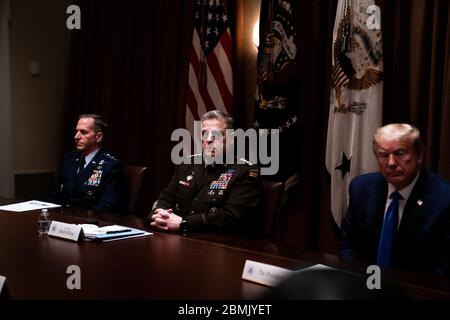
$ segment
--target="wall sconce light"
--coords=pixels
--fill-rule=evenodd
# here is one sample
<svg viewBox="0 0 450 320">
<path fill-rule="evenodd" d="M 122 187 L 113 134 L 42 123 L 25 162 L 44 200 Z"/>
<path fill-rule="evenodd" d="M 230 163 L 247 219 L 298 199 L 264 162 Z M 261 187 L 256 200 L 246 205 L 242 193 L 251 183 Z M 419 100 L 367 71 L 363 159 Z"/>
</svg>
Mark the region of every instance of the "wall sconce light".
<svg viewBox="0 0 450 320">
<path fill-rule="evenodd" d="M 259 20 L 257 20 L 254 25 L 253 30 L 253 40 L 254 44 L 258 49 L 259 45 Z"/>
</svg>

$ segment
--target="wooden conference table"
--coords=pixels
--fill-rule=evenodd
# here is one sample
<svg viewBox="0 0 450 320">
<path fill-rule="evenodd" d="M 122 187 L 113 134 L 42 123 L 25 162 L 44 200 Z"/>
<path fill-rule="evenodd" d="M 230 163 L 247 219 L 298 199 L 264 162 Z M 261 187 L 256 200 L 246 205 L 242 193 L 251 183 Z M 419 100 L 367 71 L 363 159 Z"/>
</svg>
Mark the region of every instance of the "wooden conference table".
<svg viewBox="0 0 450 320">
<path fill-rule="evenodd" d="M 115 223 L 144 229 L 155 233 L 149 236 L 103 243 L 99 242 L 74 242 L 47 236 L 39 236 L 37 232 L 38 211 L 22 213 L 0 211 L 0 274 L 6 277 L 11 299 L 185 299 L 194 300 L 217 299 L 225 300 L 256 299 L 267 293 L 270 288 L 241 279 L 244 264 L 247 259 L 291 269 L 297 269 L 319 263 L 323 263 L 333 266 L 346 267 L 336 256 L 321 254 L 305 254 L 296 259 L 281 256 L 262 242 L 215 235 L 195 235 L 189 236 L 151 231 L 142 220 L 134 217 L 92 213 L 88 211 L 58 208 L 50 210 L 50 219 L 71 223 L 86 223 L 86 219 L 96 219 L 103 225 Z M 450 299 L 450 292 L 428 286 L 426 282 L 421 283 L 417 276 L 402 273 L 398 278 L 400 284 L 409 290 L 413 298 Z M 81 270 L 81 290 L 68 290 L 66 283 L 69 276 L 66 269 L 71 265 L 78 265 Z M 0 199 L 0 205 L 15 202 L 6 199 Z"/>
</svg>

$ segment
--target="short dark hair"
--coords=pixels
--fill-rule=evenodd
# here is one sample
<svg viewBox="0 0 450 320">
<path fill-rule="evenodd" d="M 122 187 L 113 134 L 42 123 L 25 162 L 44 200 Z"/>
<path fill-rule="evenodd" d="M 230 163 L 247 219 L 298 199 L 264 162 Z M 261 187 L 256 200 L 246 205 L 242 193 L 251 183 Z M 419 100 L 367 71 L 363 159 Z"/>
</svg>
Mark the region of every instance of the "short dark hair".
<svg viewBox="0 0 450 320">
<path fill-rule="evenodd" d="M 97 133 L 102 132 L 103 134 L 106 130 L 108 126 L 108 125 L 105 121 L 100 115 L 96 114 L 82 114 L 78 117 L 78 121 L 79 120 L 83 118 L 93 118 L 94 120 L 94 131 Z"/>
<path fill-rule="evenodd" d="M 213 110 L 208 112 L 207 112 L 202 116 L 201 121 L 202 122 L 208 120 L 223 120 L 227 129 L 233 129 L 234 127 L 234 119 L 224 112 L 220 110 Z"/>
</svg>

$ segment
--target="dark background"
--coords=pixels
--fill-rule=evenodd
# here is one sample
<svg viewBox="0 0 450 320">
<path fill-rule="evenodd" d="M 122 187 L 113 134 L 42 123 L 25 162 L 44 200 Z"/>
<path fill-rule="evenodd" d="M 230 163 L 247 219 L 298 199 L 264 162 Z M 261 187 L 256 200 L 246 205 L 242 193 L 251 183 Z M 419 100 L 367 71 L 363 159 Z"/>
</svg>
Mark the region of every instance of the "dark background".
<svg viewBox="0 0 450 320">
<path fill-rule="evenodd" d="M 170 180 L 173 170 L 170 155 L 171 148 L 170 135 L 174 129 L 184 127 L 187 75 L 193 24 L 194 0 L 141 1 L 137 0 L 81 0 L 76 3 L 82 8 L 83 26 L 81 30 L 72 33 L 66 100 L 64 107 L 63 128 L 72 128 L 78 114 L 92 112 L 104 115 L 111 128 L 107 135 L 106 147 L 126 163 L 149 167 L 149 176 L 145 182 L 144 195 L 140 205 L 142 214 L 146 214 L 161 190 Z M 427 146 L 425 163 L 426 167 L 450 179 L 450 9 L 448 0 L 384 0 L 375 2 L 381 7 L 385 69 L 383 123 L 406 122 L 413 124 L 421 130 Z M 299 128 L 297 143 L 291 148 L 299 150 L 300 158 L 296 166 L 300 182 L 283 208 L 277 226 L 278 241 L 286 248 L 318 250 L 335 253 L 337 248 L 336 228 L 330 213 L 330 185 L 324 164 L 329 105 L 331 54 L 331 44 L 337 0 L 299 0 L 295 7 L 298 52 L 299 80 L 297 91 Z M 239 21 L 245 19 L 242 0 L 228 2 L 228 14 L 232 22 L 232 36 L 235 42 L 234 53 L 234 75 L 235 117 L 238 127 L 248 128 L 252 124 L 245 116 L 254 105 L 245 105 L 242 89 L 243 57 Z M 63 151 L 73 146 L 72 130 L 64 130 Z"/>
</svg>

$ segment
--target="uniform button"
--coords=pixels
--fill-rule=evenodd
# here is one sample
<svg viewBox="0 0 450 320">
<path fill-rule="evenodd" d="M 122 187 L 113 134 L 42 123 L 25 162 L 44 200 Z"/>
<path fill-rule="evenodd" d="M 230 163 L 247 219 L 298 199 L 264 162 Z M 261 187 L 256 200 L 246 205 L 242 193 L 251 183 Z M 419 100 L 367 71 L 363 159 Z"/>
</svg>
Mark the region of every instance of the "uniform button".
<svg viewBox="0 0 450 320">
<path fill-rule="evenodd" d="M 212 207 L 211 209 L 210 207 L 209 213 L 214 213 L 218 210 L 217 209 L 216 207 Z"/>
<path fill-rule="evenodd" d="M 194 214 L 195 212 L 193 209 L 190 213 L 190 214 Z"/>
<path fill-rule="evenodd" d="M 198 201 L 197 197 L 196 199 L 195 197 L 193 200 L 194 203 Z"/>
</svg>

